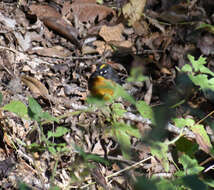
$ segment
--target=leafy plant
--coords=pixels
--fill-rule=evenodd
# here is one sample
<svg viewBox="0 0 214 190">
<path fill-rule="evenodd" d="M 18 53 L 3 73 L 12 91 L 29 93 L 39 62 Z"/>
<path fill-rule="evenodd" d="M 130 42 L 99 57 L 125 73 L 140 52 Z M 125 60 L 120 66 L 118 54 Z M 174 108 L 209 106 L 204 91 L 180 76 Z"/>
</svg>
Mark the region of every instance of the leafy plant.
<svg viewBox="0 0 214 190">
<path fill-rule="evenodd" d="M 213 91 L 214 89 L 214 72 L 213 72 L 205 66 L 206 62 L 206 58 L 200 56 L 198 60 L 195 60 L 194 56 L 188 55 L 188 59 L 190 60 L 191 65 L 187 64 L 182 67 L 181 71 L 186 72 L 187 72 L 190 79 L 195 85 L 200 87 L 203 90 L 209 89 Z"/>
</svg>

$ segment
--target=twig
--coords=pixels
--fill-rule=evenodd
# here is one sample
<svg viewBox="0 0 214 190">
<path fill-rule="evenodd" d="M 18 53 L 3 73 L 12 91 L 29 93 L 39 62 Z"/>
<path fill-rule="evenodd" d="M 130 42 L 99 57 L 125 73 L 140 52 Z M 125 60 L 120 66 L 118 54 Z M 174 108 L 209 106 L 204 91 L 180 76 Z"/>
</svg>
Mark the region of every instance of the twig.
<svg viewBox="0 0 214 190">
<path fill-rule="evenodd" d="M 105 177 L 106 181 L 107 180 L 110 178 L 117 176 L 122 173 L 135 167 L 151 159 L 153 156 L 151 156 L 147 158 L 136 163 L 121 170 Z M 91 183 L 85 185 L 79 188 L 82 189 L 83 189 L 91 185 L 95 184 L 95 182 L 91 182 Z"/>
<path fill-rule="evenodd" d="M 201 123 L 202 122 L 214 113 L 214 110 L 211 112 L 199 121 L 196 123 L 196 125 Z"/>
<path fill-rule="evenodd" d="M 172 173 L 155 173 L 157 174 L 153 174 L 153 176 L 157 177 L 170 178 L 172 177 Z"/>
<path fill-rule="evenodd" d="M 21 52 L 16 50 L 12 48 L 9 48 L 4 46 L 0 46 L 0 49 L 3 49 L 8 50 L 16 54 L 24 53 L 25 52 Z"/>
<path fill-rule="evenodd" d="M 214 168 L 214 165 L 209 166 L 205 171 L 204 169 L 204 172 L 208 172 L 210 170 Z"/>
<path fill-rule="evenodd" d="M 110 177 L 111 178 L 117 176 L 122 173 L 135 167 L 151 159 L 153 156 L 151 156 L 147 158 L 136 163 L 121 170 L 110 175 L 105 177 L 107 181 Z"/>
<path fill-rule="evenodd" d="M 176 134 L 179 135 L 180 135 L 182 131 L 183 135 L 189 138 L 194 139 L 196 138 L 195 134 L 187 128 L 182 128 L 182 129 L 175 126 L 170 123 L 168 123 L 166 127 L 167 130 Z M 145 118 L 144 118 L 140 115 L 136 115 L 130 112 L 126 112 L 123 116 L 123 118 L 129 120 L 137 122 L 140 122 L 149 125 L 153 124 L 152 123 L 149 119 Z M 85 111 L 89 111 L 90 109 L 89 107 L 73 103 L 69 105 L 74 110 Z M 93 110 L 94 113 L 97 110 Z M 211 140 L 212 142 L 212 139 Z"/>
</svg>

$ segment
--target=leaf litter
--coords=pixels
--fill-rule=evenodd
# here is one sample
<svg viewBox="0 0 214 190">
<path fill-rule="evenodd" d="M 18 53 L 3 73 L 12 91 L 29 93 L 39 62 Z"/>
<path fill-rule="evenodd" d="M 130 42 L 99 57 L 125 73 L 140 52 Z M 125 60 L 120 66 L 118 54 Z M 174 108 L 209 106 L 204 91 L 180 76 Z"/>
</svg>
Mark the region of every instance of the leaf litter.
<svg viewBox="0 0 214 190">
<path fill-rule="evenodd" d="M 18 4 L 14 1 L 8 2 L 4 1 L 0 3 L 0 17 L 1 37 L 0 46 L 1 92 L 3 96 L 1 105 L 3 106 L 12 101 L 22 101 L 21 106 L 27 115 L 28 96 L 33 96 L 45 112 L 60 118 L 60 125 L 55 130 L 56 124 L 46 123 L 43 128 L 45 135 L 49 130 L 53 133 L 58 131 L 63 132 L 61 137 L 52 135 L 48 151 L 41 146 L 40 131 L 36 126 L 35 122 L 22 119 L 10 112 L 1 110 L 1 133 L 8 137 L 1 141 L 0 152 L 0 187 L 5 188 L 17 188 L 19 183 L 17 179 L 35 189 L 49 189 L 53 178 L 56 185 L 62 189 L 71 188 L 78 188 L 86 186 L 90 189 L 96 188 L 113 189 L 134 189 L 133 183 L 140 174 L 150 176 L 164 173 L 166 166 L 170 175 L 175 173 L 175 167 L 163 153 L 150 158 L 152 147 L 146 147 L 138 138 L 129 136 L 123 130 L 120 144 L 112 136 L 110 131 L 112 123 L 108 120 L 109 116 L 108 110 L 84 110 L 89 107 L 85 100 L 89 94 L 88 87 L 88 80 L 96 64 L 105 61 L 120 65 L 123 69 L 115 68 L 120 75 L 127 77 L 133 67 L 141 67 L 143 74 L 148 75 L 149 81 L 139 83 L 135 81 L 130 82 L 127 89 L 137 100 L 145 100 L 147 104 L 155 107 L 164 103 L 171 104 L 163 98 L 168 97 L 164 92 L 173 94 L 173 98 L 180 99 L 176 94 L 183 95 L 191 108 L 200 108 L 202 114 L 208 114 L 212 109 L 213 103 L 205 97 L 192 89 L 186 94 L 181 90 L 185 87 L 175 88 L 178 70 L 188 61 L 187 55 L 192 54 L 197 57 L 206 56 L 209 68 L 213 70 L 213 43 L 214 39 L 212 27 L 197 27 L 202 23 L 207 22 L 212 26 L 214 22 L 212 9 L 214 5 L 212 1 L 199 1 L 195 3 L 158 1 L 154 0 L 140 1 L 136 0 L 124 1 L 107 1 L 103 0 L 103 4 L 97 4 L 95 0 L 68 1 L 58 0 L 48 3 L 44 0 L 28 2 L 24 0 Z M 208 155 L 212 146 L 205 127 L 194 129 L 195 138 L 191 139 Z M 151 129 L 144 130 L 149 125 L 133 116 L 121 119 L 122 123 L 128 123 L 137 127 L 145 138 Z M 121 152 L 121 144 L 123 140 L 129 147 L 134 156 L 130 160 L 123 157 L 124 148 Z M 137 165 L 138 169 L 127 170 L 133 163 L 137 164 L 144 159 L 151 159 L 142 164 Z M 176 115 L 190 117 L 187 110 L 178 109 Z M 135 112 L 129 103 L 122 101 L 123 109 Z M 171 150 L 167 150 L 165 144 L 159 144 L 169 157 L 173 157 Z M 164 139 L 166 143 L 178 133 L 172 132 Z M 57 166 L 55 167 L 56 150 L 62 150 L 57 158 Z M 90 185 L 89 180 L 96 181 L 95 185 Z M 64 133 L 59 127 L 66 128 Z M 111 161 L 112 165 L 108 165 L 107 161 Z M 121 172 L 120 176 L 116 176 L 117 172 Z M 19 106 L 16 111 L 20 114 Z M 68 152 L 63 152 L 62 147 Z M 152 150 L 157 154 L 158 150 Z M 123 168 L 126 173 L 122 173 Z M 110 109 L 114 109 L 113 105 Z"/>
</svg>

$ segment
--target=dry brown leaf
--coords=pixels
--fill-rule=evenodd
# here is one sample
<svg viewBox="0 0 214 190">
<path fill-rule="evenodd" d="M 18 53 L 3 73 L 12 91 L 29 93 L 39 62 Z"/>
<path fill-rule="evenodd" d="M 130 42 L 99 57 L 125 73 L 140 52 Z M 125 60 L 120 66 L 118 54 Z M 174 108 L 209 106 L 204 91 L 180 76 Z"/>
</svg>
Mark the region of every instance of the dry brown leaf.
<svg viewBox="0 0 214 190">
<path fill-rule="evenodd" d="M 102 26 L 101 30 L 100 30 L 99 34 L 106 42 L 115 41 L 123 41 L 124 37 L 123 39 L 122 33 L 124 29 L 124 26 L 121 24 L 119 24 L 115 26 L 105 26 L 107 25 Z"/>
<path fill-rule="evenodd" d="M 78 34 L 77 30 L 70 24 L 65 21 L 62 17 L 60 13 L 55 9 L 54 8 L 47 5 L 34 4 L 29 7 L 31 12 L 37 16 L 40 20 L 42 20 L 47 27 L 62 35 L 64 37 L 70 40 L 71 42 L 79 47 L 80 47 L 80 44 L 77 38 Z M 64 7 L 64 14 L 68 14 L 67 13 Z"/>
<path fill-rule="evenodd" d="M 111 47 L 112 46 L 110 46 L 104 42 L 102 41 L 97 41 L 99 40 L 95 41 L 94 40 L 93 45 L 96 46 L 96 50 L 99 54 L 103 54 L 105 51 L 110 50 L 108 51 L 113 51 Z"/>
<path fill-rule="evenodd" d="M 139 36 L 145 35 L 145 36 L 149 34 L 149 28 L 148 24 L 144 21 L 142 23 L 138 21 L 137 21 L 133 23 L 133 27 L 135 32 L 137 33 L 135 34 L 141 35 Z"/>
<path fill-rule="evenodd" d="M 88 54 L 97 53 L 97 51 L 94 47 L 88 46 L 83 46 L 81 51 L 83 55 Z"/>
<path fill-rule="evenodd" d="M 211 149 L 212 149 L 212 145 L 210 141 L 210 139 L 203 125 L 197 124 L 193 126 L 192 125 L 191 129 L 195 135 L 196 137 L 196 141 L 198 144 L 201 150 L 202 150 L 209 154 Z"/>
<path fill-rule="evenodd" d="M 48 99 L 49 98 L 49 94 L 47 88 L 38 80 L 32 77 L 28 76 L 22 76 L 21 79 L 30 89 L 33 94 L 37 96 L 41 96 Z"/>
<path fill-rule="evenodd" d="M 77 38 L 78 34 L 77 30 L 69 24 L 63 19 L 61 18 L 47 17 L 43 19 L 44 24 L 49 28 L 55 31 L 71 41 L 71 42 L 79 47 L 80 47 L 80 44 Z"/>
<path fill-rule="evenodd" d="M 61 58 L 62 57 L 66 57 L 70 55 L 70 51 L 66 49 L 61 46 L 55 46 L 50 48 L 38 47 L 33 48 L 29 51 L 28 52 L 28 53 L 33 54 L 35 53 L 36 54 L 44 56 L 53 57 L 57 57 Z"/>
<path fill-rule="evenodd" d="M 54 8 L 47 5 L 44 5 L 34 4 L 29 6 L 30 11 L 34 14 L 40 19 L 42 20 L 47 17 L 61 18 L 61 14 Z"/>
<path fill-rule="evenodd" d="M 125 17 L 129 19 L 129 24 L 132 25 L 141 18 L 143 11 L 143 10 L 145 6 L 146 0 L 130 0 L 130 2 L 124 5 L 122 9 L 122 11 Z"/>
<path fill-rule="evenodd" d="M 7 133 L 5 131 L 4 134 L 3 139 L 6 144 L 10 147 L 13 148 L 14 147 L 12 142 L 10 138 L 9 138 Z"/>
<path fill-rule="evenodd" d="M 162 73 L 166 74 L 171 75 L 172 73 L 170 70 L 165 67 L 162 67 L 161 70 Z"/>
<path fill-rule="evenodd" d="M 121 42 L 116 41 L 112 41 L 111 44 L 117 47 L 126 48 L 132 48 L 133 46 L 131 42 L 127 40 L 123 41 L 119 41 Z"/>
<path fill-rule="evenodd" d="M 199 134 L 195 133 L 196 139 L 196 141 L 199 145 L 201 150 L 202 150 L 208 154 L 209 154 L 212 146 L 208 146 L 210 145 L 206 143 L 203 137 Z"/>
<path fill-rule="evenodd" d="M 99 21 L 102 20 L 108 16 L 110 13 L 115 14 L 114 10 L 110 8 L 105 6 L 92 3 L 76 3 L 72 4 L 73 15 L 77 17 L 79 21 L 84 22 L 89 22 L 87 21 L 94 22 L 97 17 L 98 22 Z"/>
</svg>

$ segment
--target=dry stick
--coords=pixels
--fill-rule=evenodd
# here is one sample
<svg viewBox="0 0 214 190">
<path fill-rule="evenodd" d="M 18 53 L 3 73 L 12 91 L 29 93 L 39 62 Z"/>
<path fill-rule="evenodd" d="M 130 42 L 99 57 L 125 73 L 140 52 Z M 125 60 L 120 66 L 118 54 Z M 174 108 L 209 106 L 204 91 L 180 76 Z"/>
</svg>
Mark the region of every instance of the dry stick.
<svg viewBox="0 0 214 190">
<path fill-rule="evenodd" d="M 200 124 L 202 122 L 214 113 L 214 110 L 212 111 L 207 115 L 199 121 L 195 124 L 197 125 Z"/>
<path fill-rule="evenodd" d="M 195 134 L 187 128 L 183 128 L 181 129 L 175 126 L 170 123 L 168 123 L 166 127 L 167 130 L 174 133 L 178 135 L 182 133 L 185 136 L 189 138 L 195 139 Z M 123 116 L 124 119 L 130 120 L 132 121 L 144 123 L 144 124 L 151 125 L 152 123 L 149 119 L 145 118 L 144 118 L 140 115 L 136 115 L 130 112 L 126 112 Z M 73 110 L 77 110 L 82 111 L 87 110 L 85 111 L 89 110 L 89 107 L 73 103 L 69 105 Z M 94 112 L 96 111 L 95 109 Z"/>
<path fill-rule="evenodd" d="M 154 157 L 152 156 L 149 157 L 136 163 L 121 170 L 110 175 L 105 177 L 107 181 L 110 177 L 111 178 L 117 176 L 122 173 L 135 167 L 151 159 L 152 158 Z"/>
<path fill-rule="evenodd" d="M 117 176 L 122 173 L 135 167 L 151 159 L 152 158 L 154 157 L 152 156 L 149 157 L 136 163 L 121 170 L 105 177 L 106 181 L 107 180 L 110 178 Z M 95 182 L 91 182 L 91 183 L 85 185 L 79 188 L 82 189 L 83 189 L 91 185 L 95 184 Z"/>
</svg>

